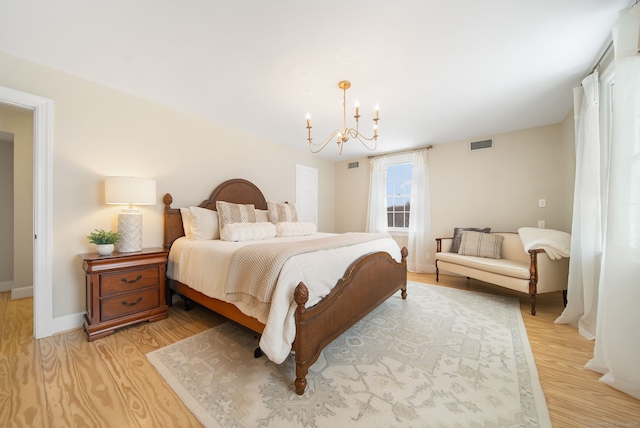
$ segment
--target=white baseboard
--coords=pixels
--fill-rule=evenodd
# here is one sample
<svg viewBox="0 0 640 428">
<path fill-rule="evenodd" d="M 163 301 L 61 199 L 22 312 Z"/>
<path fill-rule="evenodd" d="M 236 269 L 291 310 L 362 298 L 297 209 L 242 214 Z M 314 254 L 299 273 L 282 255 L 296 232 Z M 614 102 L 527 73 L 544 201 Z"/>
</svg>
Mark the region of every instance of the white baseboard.
<svg viewBox="0 0 640 428">
<path fill-rule="evenodd" d="M 54 318 L 52 326 L 52 334 L 55 334 L 64 332 L 82 327 L 84 319 L 84 312 L 79 312 L 81 313 L 77 313 Z"/>
<path fill-rule="evenodd" d="M 29 287 L 25 287 L 15 288 L 11 290 L 11 299 L 14 300 L 26 298 L 31 297 L 33 297 L 33 286 L 27 286 Z"/>
<path fill-rule="evenodd" d="M 4 282 L 0 282 L 0 292 L 4 292 L 11 291 L 13 287 L 13 281 L 2 281 Z"/>
</svg>

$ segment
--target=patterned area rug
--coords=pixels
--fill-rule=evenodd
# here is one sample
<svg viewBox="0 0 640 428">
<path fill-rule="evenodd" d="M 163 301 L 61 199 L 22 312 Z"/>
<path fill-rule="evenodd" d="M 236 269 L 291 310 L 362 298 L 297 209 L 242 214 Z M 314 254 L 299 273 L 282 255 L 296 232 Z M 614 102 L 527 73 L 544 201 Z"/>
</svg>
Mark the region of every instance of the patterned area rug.
<svg viewBox="0 0 640 428">
<path fill-rule="evenodd" d="M 147 357 L 194 415 L 207 427 L 427 427 L 550 427 L 551 423 L 517 300 L 423 284 L 409 283 L 407 300 L 403 301 L 397 293 L 326 348 L 309 372 L 307 390 L 303 396 L 296 395 L 293 389 L 295 373 L 293 356 L 279 366 L 263 357 L 254 360 L 253 353 L 258 341 L 252 333 L 229 322 L 182 341 L 149 353 Z"/>
</svg>

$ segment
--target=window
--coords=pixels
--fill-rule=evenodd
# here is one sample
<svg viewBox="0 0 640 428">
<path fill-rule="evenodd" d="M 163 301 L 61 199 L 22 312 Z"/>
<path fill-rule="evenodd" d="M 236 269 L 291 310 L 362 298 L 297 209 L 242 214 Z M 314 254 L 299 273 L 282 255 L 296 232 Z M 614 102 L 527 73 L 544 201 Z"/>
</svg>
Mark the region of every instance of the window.
<svg viewBox="0 0 640 428">
<path fill-rule="evenodd" d="M 412 176 L 412 162 L 403 162 L 388 165 L 386 169 L 386 190 L 387 212 L 387 224 L 390 229 L 408 229 L 410 218 L 411 190 Z"/>
</svg>

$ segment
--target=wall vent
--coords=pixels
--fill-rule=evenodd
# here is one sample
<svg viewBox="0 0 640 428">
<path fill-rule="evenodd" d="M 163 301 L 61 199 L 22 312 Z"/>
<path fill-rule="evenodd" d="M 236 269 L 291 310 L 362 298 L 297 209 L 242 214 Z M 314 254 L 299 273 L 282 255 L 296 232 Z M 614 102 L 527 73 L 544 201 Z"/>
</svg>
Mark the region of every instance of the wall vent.
<svg viewBox="0 0 640 428">
<path fill-rule="evenodd" d="M 348 169 L 358 168 L 359 166 L 359 161 L 355 162 L 352 162 L 348 163 Z"/>
<path fill-rule="evenodd" d="M 487 149 L 493 148 L 493 143 L 492 139 L 488 139 L 486 140 L 471 142 L 470 141 L 469 150 L 471 151 Z"/>
</svg>

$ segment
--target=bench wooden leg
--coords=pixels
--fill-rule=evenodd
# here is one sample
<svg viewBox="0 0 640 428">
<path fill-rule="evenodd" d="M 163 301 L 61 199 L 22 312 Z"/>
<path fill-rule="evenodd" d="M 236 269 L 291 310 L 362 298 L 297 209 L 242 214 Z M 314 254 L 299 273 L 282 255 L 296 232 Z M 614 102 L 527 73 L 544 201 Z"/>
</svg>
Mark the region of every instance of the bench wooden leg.
<svg viewBox="0 0 640 428">
<path fill-rule="evenodd" d="M 531 313 L 534 317 L 536 314 L 536 307 L 535 309 L 536 303 L 536 294 L 532 294 L 530 295 L 531 305 Z"/>
</svg>

